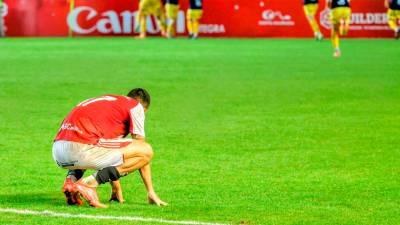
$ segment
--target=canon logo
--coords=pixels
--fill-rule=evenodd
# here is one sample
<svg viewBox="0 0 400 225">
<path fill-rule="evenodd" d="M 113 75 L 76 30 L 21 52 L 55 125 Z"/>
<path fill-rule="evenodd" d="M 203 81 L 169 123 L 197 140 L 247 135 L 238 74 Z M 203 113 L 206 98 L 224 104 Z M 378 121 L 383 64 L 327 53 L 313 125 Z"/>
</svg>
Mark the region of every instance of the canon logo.
<svg viewBox="0 0 400 225">
<path fill-rule="evenodd" d="M 96 31 L 103 34 L 131 34 L 136 33 L 135 29 L 137 25 L 136 22 L 137 11 L 132 12 L 128 10 L 118 13 L 112 10 L 106 11 L 102 13 L 97 12 L 96 10 L 90 7 L 86 6 L 82 6 L 76 8 L 70 12 L 67 18 L 67 23 L 73 32 L 80 34 L 88 34 L 92 33 Z M 147 32 L 154 34 L 159 32 L 160 30 L 158 26 L 151 17 L 147 17 Z M 179 12 L 178 17 L 177 28 L 177 32 L 181 33 L 185 32 L 185 16 L 183 12 Z M 89 26 L 87 24 L 93 24 Z M 82 22 L 82 17 L 84 19 Z"/>
</svg>

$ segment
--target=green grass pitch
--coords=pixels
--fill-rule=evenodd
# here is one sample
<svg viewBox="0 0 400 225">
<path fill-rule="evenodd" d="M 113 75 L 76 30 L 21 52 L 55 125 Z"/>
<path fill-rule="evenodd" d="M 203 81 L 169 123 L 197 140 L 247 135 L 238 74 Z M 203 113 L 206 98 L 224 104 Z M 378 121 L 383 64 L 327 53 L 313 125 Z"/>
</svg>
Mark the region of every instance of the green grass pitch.
<svg viewBox="0 0 400 225">
<path fill-rule="evenodd" d="M 400 42 L 392 40 L 344 40 L 342 44 L 343 58 L 334 59 L 329 41 L 319 43 L 312 40 L 238 39 L 201 39 L 197 41 L 151 39 L 142 41 L 131 38 L 85 38 L 57 39 L 0 39 L 0 209 L 8 208 L 114 216 L 130 216 L 238 224 L 399 224 L 400 217 Z M 146 204 L 146 193 L 137 171 L 121 180 L 127 202 L 122 205 L 108 203 L 109 209 L 94 209 L 86 205 L 82 207 L 67 207 L 60 191 L 66 172 L 55 165 L 51 153 L 52 141 L 64 116 L 80 101 L 106 93 L 125 94 L 133 87 L 146 87 L 152 95 L 152 105 L 146 117 L 146 133 L 156 153 L 152 163 L 154 183 L 159 196 L 170 205 L 160 208 Z M 97 224 L 131 224 L 124 221 L 55 218 L 40 216 L 0 213 L 0 224 Z M 110 190 L 109 184 L 98 188 L 101 201 L 107 202 Z M 133 222 L 133 224 L 152 224 L 144 222 Z"/>
</svg>

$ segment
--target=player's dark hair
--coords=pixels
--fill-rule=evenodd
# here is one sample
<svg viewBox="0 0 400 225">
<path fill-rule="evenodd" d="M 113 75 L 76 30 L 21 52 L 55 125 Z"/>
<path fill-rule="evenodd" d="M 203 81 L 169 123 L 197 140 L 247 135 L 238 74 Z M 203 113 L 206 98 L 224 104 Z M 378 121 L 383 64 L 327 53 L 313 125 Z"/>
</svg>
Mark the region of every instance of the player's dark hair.
<svg viewBox="0 0 400 225">
<path fill-rule="evenodd" d="M 143 106 L 147 108 L 150 106 L 150 96 L 148 92 L 144 89 L 142 88 L 135 88 L 129 92 L 127 96 L 135 99 L 138 100 L 143 101 L 141 102 L 146 105 Z"/>
</svg>

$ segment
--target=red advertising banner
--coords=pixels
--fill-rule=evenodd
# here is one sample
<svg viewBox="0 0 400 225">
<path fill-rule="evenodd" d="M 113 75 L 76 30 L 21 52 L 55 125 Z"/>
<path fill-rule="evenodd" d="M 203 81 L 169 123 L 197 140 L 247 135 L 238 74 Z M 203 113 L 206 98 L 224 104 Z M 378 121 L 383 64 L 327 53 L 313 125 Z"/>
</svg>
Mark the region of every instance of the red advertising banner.
<svg viewBox="0 0 400 225">
<path fill-rule="evenodd" d="M 94 36 L 123 35 L 132 36 L 138 33 L 135 31 L 138 0 L 107 0 L 103 1 L 89 0 L 75 0 L 72 9 L 69 0 L 4 0 L 2 15 L 5 22 L 6 36 L 67 36 L 71 33 L 75 36 Z M 303 10 L 302 0 L 204 0 L 204 15 L 201 21 L 200 32 L 201 36 L 218 37 L 312 37 L 313 35 Z M 383 0 L 352 0 L 352 15 L 350 37 L 392 37 L 393 33 L 387 25 L 387 16 Z M 320 6 L 316 17 L 320 24 L 323 33 L 328 37 L 330 25 L 328 8 L 326 9 L 324 0 L 320 0 Z M 181 4 L 177 22 L 177 34 L 186 34 L 185 15 L 188 5 L 188 0 L 180 0 Z M 148 17 L 147 29 L 150 34 L 158 34 L 159 29 L 153 17 Z"/>
</svg>

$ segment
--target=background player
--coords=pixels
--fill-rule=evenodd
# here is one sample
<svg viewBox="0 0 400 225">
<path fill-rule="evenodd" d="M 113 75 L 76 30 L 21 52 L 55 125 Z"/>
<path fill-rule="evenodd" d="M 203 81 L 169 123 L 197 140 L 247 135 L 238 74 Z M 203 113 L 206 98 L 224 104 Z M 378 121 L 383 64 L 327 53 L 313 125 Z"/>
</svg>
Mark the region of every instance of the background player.
<svg viewBox="0 0 400 225">
<path fill-rule="evenodd" d="M 149 202 L 159 205 L 165 205 L 166 203 L 159 199 L 155 192 L 152 184 L 150 167 L 149 163 L 152 158 L 153 152 L 151 146 L 145 142 L 144 121 L 145 117 L 144 114 L 147 110 L 150 104 L 150 96 L 144 89 L 138 88 L 129 92 L 127 96 L 106 95 L 84 101 L 76 106 L 64 120 L 55 139 L 53 146 L 53 157 L 59 167 L 70 170 L 63 188 L 63 191 L 67 198 L 68 203 L 75 203 L 79 204 L 79 197 L 75 194 L 80 193 L 93 207 L 107 207 L 100 203 L 95 188 L 99 185 L 107 182 L 120 180 L 119 178 L 137 169 L 140 171 L 144 183 L 148 192 Z M 83 175 L 80 171 L 83 169 L 90 169 L 99 170 L 94 174 L 89 176 L 74 183 L 72 178 L 78 179 Z M 133 139 L 120 139 L 126 136 L 130 133 Z M 116 186 L 117 189 L 121 187 Z"/>
<path fill-rule="evenodd" d="M 156 17 L 158 25 L 160 28 L 162 36 L 165 36 L 166 32 L 165 14 L 163 11 L 162 3 L 161 0 L 140 0 L 139 3 L 138 17 L 138 21 L 140 33 L 139 38 L 143 38 L 142 39 L 146 38 L 146 26 L 147 28 L 146 22 L 147 16 L 148 16 L 152 15 Z"/>
<path fill-rule="evenodd" d="M 176 23 L 179 10 L 179 1 L 177 0 L 166 0 L 165 8 L 166 12 L 167 22 L 167 32 L 166 37 L 169 38 L 175 37 L 176 33 L 175 26 L 176 28 Z"/>
<path fill-rule="evenodd" d="M 193 39 L 197 39 L 198 38 L 199 30 L 199 21 L 202 17 L 203 11 L 203 7 L 202 0 L 190 0 L 190 5 L 187 14 L 187 26 L 189 34 L 189 38 Z"/>
<path fill-rule="evenodd" d="M 2 13 L 3 15 L 3 0 L 0 0 L 0 37 L 4 37 L 5 36 L 4 27 L 4 23 Z"/>
<path fill-rule="evenodd" d="M 340 42 L 340 36 L 346 36 L 349 30 L 350 25 L 351 15 L 350 0 L 327 0 L 327 4 L 328 6 L 331 10 L 331 21 L 332 25 L 331 32 L 331 38 L 334 49 L 334 57 L 337 57 L 336 58 L 341 56 L 341 51 L 339 46 Z"/>
<path fill-rule="evenodd" d="M 391 29 L 394 30 L 395 34 L 395 38 L 398 39 L 400 38 L 400 29 L 398 25 L 398 21 L 400 20 L 400 0 L 385 0 L 385 5 L 387 9 L 388 7 L 388 14 L 387 12 L 388 18 L 388 23 Z"/>
<path fill-rule="evenodd" d="M 316 40 L 320 41 L 323 39 L 323 35 L 321 33 L 320 28 L 315 18 L 315 16 L 318 10 L 318 0 L 304 0 L 304 10 L 305 14 L 314 33 Z"/>
</svg>

